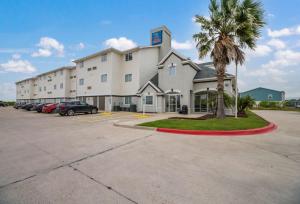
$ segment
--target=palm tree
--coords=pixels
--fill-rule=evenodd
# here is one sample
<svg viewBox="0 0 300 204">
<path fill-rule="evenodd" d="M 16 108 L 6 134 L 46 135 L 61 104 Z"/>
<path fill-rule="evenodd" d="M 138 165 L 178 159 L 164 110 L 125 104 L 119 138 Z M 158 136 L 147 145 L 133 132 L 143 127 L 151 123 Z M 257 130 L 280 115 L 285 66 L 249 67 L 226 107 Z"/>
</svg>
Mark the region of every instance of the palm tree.
<svg viewBox="0 0 300 204">
<path fill-rule="evenodd" d="M 246 48 L 254 49 L 256 45 L 256 41 L 260 36 L 260 30 L 265 24 L 263 17 L 264 16 L 264 12 L 262 8 L 262 4 L 258 1 L 252 0 L 220 0 L 220 3 L 215 0 L 211 0 L 209 6 L 210 16 L 206 17 L 197 15 L 195 17 L 195 22 L 200 24 L 201 28 L 201 32 L 193 35 L 194 40 L 197 42 L 197 47 L 199 54 L 199 58 L 204 58 L 210 51 L 210 57 L 212 58 L 217 74 L 217 89 L 218 93 L 217 106 L 217 118 L 221 119 L 225 118 L 224 101 L 224 75 L 226 70 L 226 66 L 233 62 L 237 65 L 238 64 L 242 65 L 245 60 L 245 55 L 242 50 Z"/>
</svg>

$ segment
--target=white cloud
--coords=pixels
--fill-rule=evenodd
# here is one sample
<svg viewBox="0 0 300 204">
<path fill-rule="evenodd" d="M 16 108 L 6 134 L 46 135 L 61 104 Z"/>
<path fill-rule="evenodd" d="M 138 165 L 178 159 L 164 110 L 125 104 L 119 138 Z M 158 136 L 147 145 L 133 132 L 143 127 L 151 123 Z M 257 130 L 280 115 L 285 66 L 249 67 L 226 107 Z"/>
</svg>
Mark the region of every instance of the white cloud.
<svg viewBox="0 0 300 204">
<path fill-rule="evenodd" d="M 57 41 L 56 39 L 48 37 L 42 37 L 37 45 L 39 48 L 37 52 L 32 53 L 32 57 L 48 57 L 54 54 L 61 57 L 64 56 L 64 45 Z"/>
<path fill-rule="evenodd" d="M 12 55 L 12 59 L 20 59 L 21 57 L 21 55 L 17 53 Z"/>
<path fill-rule="evenodd" d="M 81 42 L 77 45 L 78 50 L 79 49 L 80 50 L 85 48 L 85 44 Z"/>
<path fill-rule="evenodd" d="M 277 49 L 284 49 L 286 46 L 285 42 L 284 42 L 281 40 L 273 38 L 274 39 L 272 39 L 266 43 L 268 44 L 268 45 L 276 48 Z"/>
<path fill-rule="evenodd" d="M 257 45 L 255 49 L 256 50 L 246 50 L 246 55 L 248 55 L 250 57 L 263 57 L 269 55 L 272 51 L 272 50 L 269 46 L 265 45 Z"/>
<path fill-rule="evenodd" d="M 0 71 L 7 72 L 25 73 L 31 73 L 36 71 L 36 69 L 29 61 L 25 60 L 21 60 L 20 57 L 21 56 L 17 56 L 20 58 L 16 58 L 16 56 L 13 56 L 12 59 L 5 63 L 0 64 Z"/>
<path fill-rule="evenodd" d="M 194 48 L 194 47 L 193 43 L 187 40 L 188 41 L 182 42 L 177 42 L 176 40 L 172 40 L 171 45 L 172 43 L 172 48 L 179 50 L 189 50 Z"/>
<path fill-rule="evenodd" d="M 122 37 L 118 38 L 112 38 L 105 41 L 104 43 L 106 47 L 112 47 L 119 50 L 125 50 L 130 49 L 138 46 L 137 45 L 134 41 L 133 41 L 129 39 L 128 39 L 125 37 Z"/>
<path fill-rule="evenodd" d="M 272 68 L 281 67 L 286 67 L 291 66 L 300 65 L 300 52 L 298 52 L 290 50 L 280 50 L 282 51 L 277 51 L 274 56 L 276 58 L 270 61 L 266 64 L 262 65 L 262 67 Z"/>
<path fill-rule="evenodd" d="M 280 29 L 281 30 L 275 30 L 267 29 L 268 34 L 269 36 L 274 38 L 279 37 L 287 36 L 296 35 L 300 34 L 300 25 L 298 26 L 292 27 Z"/>
<path fill-rule="evenodd" d="M 0 86 L 0 99 L 5 100 L 15 100 L 16 88 L 15 84 L 14 83 L 10 83 L 6 82 L 5 83 L 1 83 Z"/>
<path fill-rule="evenodd" d="M 276 82 L 277 83 L 286 83 L 287 81 L 286 76 L 288 72 L 289 71 L 285 68 L 287 67 L 300 65 L 300 52 L 298 52 L 290 50 L 281 50 L 274 53 L 274 59 L 271 60 L 267 63 L 262 65 L 260 69 L 255 70 L 248 73 L 249 76 L 259 77 L 261 81 L 272 83 Z"/>
<path fill-rule="evenodd" d="M 50 50 L 46 49 L 38 49 L 38 51 L 33 53 L 32 52 L 32 57 L 48 57 L 52 55 L 52 52 Z"/>
</svg>

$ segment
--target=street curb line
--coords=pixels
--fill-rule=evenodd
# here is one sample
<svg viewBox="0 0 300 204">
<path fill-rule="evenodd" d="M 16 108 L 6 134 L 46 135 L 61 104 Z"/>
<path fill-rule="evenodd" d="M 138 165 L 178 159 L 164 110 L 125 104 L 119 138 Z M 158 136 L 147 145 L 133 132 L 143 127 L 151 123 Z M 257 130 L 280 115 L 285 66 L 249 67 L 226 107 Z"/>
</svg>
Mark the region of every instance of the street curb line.
<svg viewBox="0 0 300 204">
<path fill-rule="evenodd" d="M 198 135 L 209 136 L 240 136 L 261 134 L 270 132 L 276 129 L 277 129 L 277 125 L 274 124 L 274 123 L 270 123 L 266 126 L 261 128 L 248 129 L 244 130 L 189 130 L 177 129 L 163 128 L 159 128 L 155 129 L 159 132 L 162 132 L 180 134 Z"/>
<path fill-rule="evenodd" d="M 157 130 L 157 128 L 155 127 L 147 127 L 143 126 L 129 125 L 124 125 L 116 123 L 113 123 L 113 125 L 117 127 L 121 127 L 135 129 L 151 130 Z"/>
</svg>

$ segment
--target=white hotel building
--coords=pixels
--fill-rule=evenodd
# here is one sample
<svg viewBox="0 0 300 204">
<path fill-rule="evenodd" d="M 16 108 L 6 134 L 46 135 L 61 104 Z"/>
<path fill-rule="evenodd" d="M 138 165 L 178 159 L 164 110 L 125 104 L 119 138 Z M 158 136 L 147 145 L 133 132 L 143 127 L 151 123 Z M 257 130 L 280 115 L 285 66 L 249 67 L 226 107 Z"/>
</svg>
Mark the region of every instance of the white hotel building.
<svg viewBox="0 0 300 204">
<path fill-rule="evenodd" d="M 185 57 L 171 49 L 171 33 L 167 27 L 163 26 L 150 31 L 150 46 L 138 47 L 124 51 L 122 51 L 112 48 L 106 49 L 88 56 L 75 60 L 76 67 L 62 67 L 55 70 L 44 73 L 32 78 L 16 82 L 17 90 L 17 102 L 25 101 L 28 102 L 34 101 L 41 102 L 57 102 L 69 100 L 80 100 L 97 106 L 101 110 L 109 111 L 120 110 L 129 110 L 130 106 L 138 111 L 155 112 L 177 112 L 184 105 L 188 106 L 189 112 L 206 112 L 208 98 L 216 92 L 217 83 L 216 78 L 216 73 L 211 63 L 197 64 L 193 63 L 190 59 Z M 235 90 L 234 85 L 234 76 L 226 74 L 225 79 L 225 91 L 229 94 L 233 94 Z"/>
</svg>

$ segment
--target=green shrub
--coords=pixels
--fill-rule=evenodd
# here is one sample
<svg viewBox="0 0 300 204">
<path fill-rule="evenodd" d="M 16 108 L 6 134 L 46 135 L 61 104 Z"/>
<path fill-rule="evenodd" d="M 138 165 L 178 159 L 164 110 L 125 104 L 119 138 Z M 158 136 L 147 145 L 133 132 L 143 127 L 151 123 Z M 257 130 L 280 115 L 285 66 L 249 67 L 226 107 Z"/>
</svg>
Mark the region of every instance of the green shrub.
<svg viewBox="0 0 300 204">
<path fill-rule="evenodd" d="M 259 103 L 259 107 L 268 108 L 277 108 L 282 107 L 282 104 L 280 102 L 272 101 L 262 101 Z"/>
<path fill-rule="evenodd" d="M 7 104 L 5 105 L 8 106 L 14 106 L 16 102 L 14 101 L 7 101 L 3 103 Z"/>
</svg>

